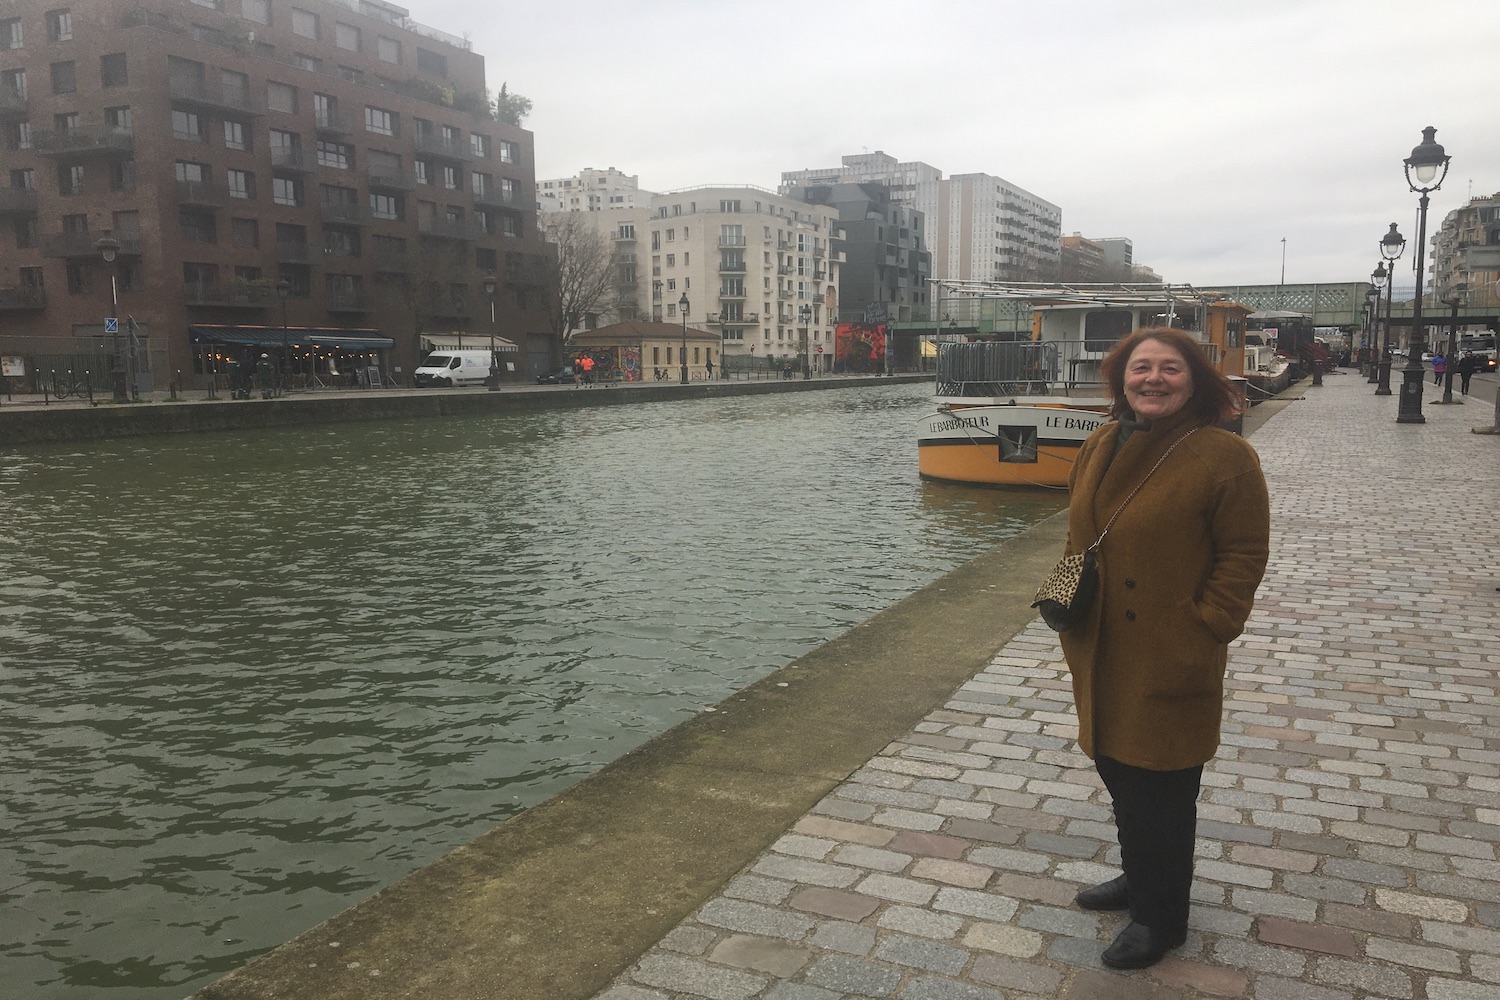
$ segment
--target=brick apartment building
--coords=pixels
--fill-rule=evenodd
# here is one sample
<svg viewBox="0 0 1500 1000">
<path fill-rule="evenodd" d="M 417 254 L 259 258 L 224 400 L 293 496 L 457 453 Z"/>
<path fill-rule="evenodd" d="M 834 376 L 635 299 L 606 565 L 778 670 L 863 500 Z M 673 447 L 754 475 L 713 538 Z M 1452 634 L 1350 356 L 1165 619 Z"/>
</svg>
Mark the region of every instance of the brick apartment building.
<svg viewBox="0 0 1500 1000">
<path fill-rule="evenodd" d="M 537 231 L 533 136 L 490 115 L 482 60 L 463 39 L 412 22 L 405 9 L 375 0 L 34 0 L 0 0 L 0 355 L 33 359 L 88 358 L 146 374 L 138 384 L 162 386 L 180 371 L 186 385 L 199 385 L 228 360 L 270 355 L 287 375 L 328 377 L 375 364 L 402 383 L 424 351 L 464 337 L 481 347 L 493 331 L 516 348 L 503 356 L 517 379 L 547 366 L 553 357 L 544 298 L 549 248 Z M 121 316 L 119 338 L 104 335 L 104 317 Z M 99 239 L 119 245 L 106 262 Z M 493 275 L 494 327 L 486 285 Z"/>
</svg>

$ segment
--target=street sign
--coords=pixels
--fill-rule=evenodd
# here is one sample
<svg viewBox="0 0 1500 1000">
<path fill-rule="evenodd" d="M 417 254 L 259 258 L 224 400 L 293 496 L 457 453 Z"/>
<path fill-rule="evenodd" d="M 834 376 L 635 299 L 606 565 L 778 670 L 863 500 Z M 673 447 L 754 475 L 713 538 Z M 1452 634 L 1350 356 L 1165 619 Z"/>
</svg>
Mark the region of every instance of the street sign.
<svg viewBox="0 0 1500 1000">
<path fill-rule="evenodd" d="M 118 334 L 119 330 L 118 317 L 107 317 L 104 321 L 104 332 L 107 334 Z"/>
<path fill-rule="evenodd" d="M 817 347 L 817 353 L 820 354 L 824 353 L 824 349 L 821 345 Z"/>
</svg>

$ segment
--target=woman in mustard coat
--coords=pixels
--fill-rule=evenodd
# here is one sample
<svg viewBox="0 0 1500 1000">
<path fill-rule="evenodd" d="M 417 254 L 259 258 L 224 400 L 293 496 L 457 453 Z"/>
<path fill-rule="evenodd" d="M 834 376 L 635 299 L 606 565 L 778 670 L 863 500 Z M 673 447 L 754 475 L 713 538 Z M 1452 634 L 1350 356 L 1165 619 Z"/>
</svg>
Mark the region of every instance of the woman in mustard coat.
<svg viewBox="0 0 1500 1000">
<path fill-rule="evenodd" d="M 1144 483 L 1111 526 L 1097 554 L 1100 588 L 1085 621 L 1060 635 L 1075 694 L 1081 748 L 1094 762 L 1112 797 L 1124 875 L 1078 894 L 1079 905 L 1096 910 L 1129 909 L 1131 921 L 1101 958 L 1116 969 L 1149 967 L 1186 939 L 1198 794 L 1202 769 L 1219 745 L 1228 644 L 1242 632 L 1269 555 L 1269 501 L 1257 454 L 1243 438 L 1213 425 L 1235 414 L 1238 398 L 1228 381 L 1208 364 L 1198 343 L 1178 329 L 1145 328 L 1123 339 L 1102 363 L 1117 418 L 1092 434 L 1080 451 L 1070 477 L 1069 554 L 1089 547 L 1137 486 Z M 1146 478 L 1159 459 L 1180 440 L 1180 445 Z"/>
</svg>

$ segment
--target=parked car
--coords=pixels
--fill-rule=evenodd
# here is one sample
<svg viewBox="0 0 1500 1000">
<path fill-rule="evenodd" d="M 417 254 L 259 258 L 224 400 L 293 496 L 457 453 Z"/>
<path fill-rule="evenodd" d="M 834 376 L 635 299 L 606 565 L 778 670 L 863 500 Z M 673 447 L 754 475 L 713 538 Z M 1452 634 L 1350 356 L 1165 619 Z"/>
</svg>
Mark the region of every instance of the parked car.
<svg viewBox="0 0 1500 1000">
<path fill-rule="evenodd" d="M 535 382 L 540 385 L 559 385 L 566 384 L 570 385 L 576 383 L 573 369 L 567 365 L 536 376 Z"/>
</svg>

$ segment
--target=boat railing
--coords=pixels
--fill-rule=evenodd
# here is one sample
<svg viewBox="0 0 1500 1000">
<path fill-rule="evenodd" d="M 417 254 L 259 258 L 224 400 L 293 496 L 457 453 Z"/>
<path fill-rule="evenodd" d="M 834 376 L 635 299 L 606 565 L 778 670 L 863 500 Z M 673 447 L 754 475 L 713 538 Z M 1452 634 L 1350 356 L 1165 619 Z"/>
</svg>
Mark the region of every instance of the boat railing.
<svg viewBox="0 0 1500 1000">
<path fill-rule="evenodd" d="M 1096 392 L 1100 383 L 1099 364 L 1105 352 L 1090 341 L 990 341 L 938 344 L 936 386 L 938 395 L 961 396 L 1019 396 L 1068 395 L 1079 388 Z"/>
</svg>

